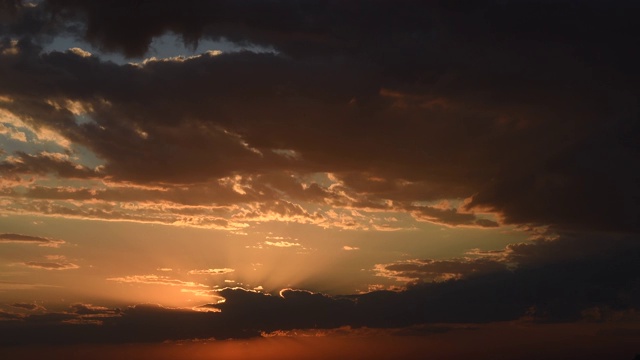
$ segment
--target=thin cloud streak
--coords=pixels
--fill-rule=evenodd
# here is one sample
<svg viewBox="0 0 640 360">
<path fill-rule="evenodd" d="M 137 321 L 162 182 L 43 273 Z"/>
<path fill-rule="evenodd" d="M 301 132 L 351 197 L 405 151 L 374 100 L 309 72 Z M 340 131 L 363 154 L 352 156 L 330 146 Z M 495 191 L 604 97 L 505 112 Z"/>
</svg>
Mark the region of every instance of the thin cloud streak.
<svg viewBox="0 0 640 360">
<path fill-rule="evenodd" d="M 22 264 L 31 268 L 47 270 L 71 270 L 80 268 L 81 267 L 73 263 L 65 262 L 44 262 L 33 261 L 29 262 L 26 262 Z"/>
<path fill-rule="evenodd" d="M 196 287 L 208 288 L 208 285 L 201 284 L 194 282 L 188 281 L 184 281 L 166 276 L 160 276 L 151 274 L 149 275 L 135 275 L 120 277 L 112 277 L 105 280 L 112 281 L 120 283 L 133 283 L 153 285 L 180 286 L 190 288 Z"/>
<path fill-rule="evenodd" d="M 228 268 L 222 268 L 218 269 L 211 269 L 191 270 L 187 273 L 189 274 L 196 275 L 221 275 L 230 273 L 235 271 L 234 269 Z"/>
<path fill-rule="evenodd" d="M 39 246 L 46 247 L 51 247 L 56 248 L 65 243 L 66 242 L 62 240 L 52 239 L 41 237 L 28 235 L 16 234 L 4 233 L 0 235 L 0 244 L 5 243 L 31 244 L 35 244 Z"/>
</svg>

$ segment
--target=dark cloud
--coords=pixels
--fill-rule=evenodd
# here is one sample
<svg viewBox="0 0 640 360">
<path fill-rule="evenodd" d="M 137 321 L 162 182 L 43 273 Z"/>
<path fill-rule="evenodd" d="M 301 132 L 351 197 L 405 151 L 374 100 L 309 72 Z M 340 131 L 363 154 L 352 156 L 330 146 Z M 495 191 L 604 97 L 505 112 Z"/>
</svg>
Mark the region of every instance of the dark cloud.
<svg viewBox="0 0 640 360">
<path fill-rule="evenodd" d="M 82 304 L 78 303 L 80 304 L 75 304 L 71 306 L 72 312 L 79 315 L 111 315 L 116 314 L 120 311 L 100 306 L 96 306 L 91 304 Z"/>
<path fill-rule="evenodd" d="M 407 292 L 430 293 L 428 300 L 442 301 L 439 316 L 443 314 L 446 299 L 466 309 L 476 309 L 476 313 L 466 312 L 466 316 L 481 318 L 495 316 L 505 319 L 526 315 L 521 311 L 528 308 L 527 315 L 543 321 L 557 321 L 578 320 L 589 307 L 618 309 L 637 308 L 639 291 L 636 264 L 639 253 L 637 241 L 634 237 L 607 237 L 605 241 L 601 236 L 566 234 L 560 239 L 552 241 L 541 240 L 528 243 L 509 245 L 504 251 L 474 252 L 486 257 L 451 260 L 427 260 L 390 264 L 383 267 L 382 275 L 403 279 L 414 283 Z M 449 278 L 461 278 L 462 280 L 433 283 L 429 281 Z M 492 300 L 500 303 L 491 305 Z"/>
<path fill-rule="evenodd" d="M 495 221 L 484 219 L 479 219 L 472 213 L 462 213 L 454 208 L 441 208 L 426 206 L 407 206 L 402 210 L 406 210 L 412 213 L 417 220 L 428 221 L 453 226 L 458 226 L 462 225 L 466 226 L 489 227 L 497 227 L 498 225 Z"/>
<path fill-rule="evenodd" d="M 259 336 L 259 334 L 228 325 L 217 321 L 216 313 L 164 308 L 156 305 L 138 305 L 120 311 L 114 310 L 87 311 L 86 306 L 74 306 L 74 313 L 52 313 L 41 315 L 30 315 L 25 317 L 18 323 L 0 322 L 0 332 L 3 336 L 2 345 L 15 345 L 39 343 L 54 344 L 99 343 L 156 342 L 167 340 L 206 338 L 214 337 L 223 339 L 231 337 L 240 338 Z M 98 321 L 85 321 L 93 319 Z"/>
<path fill-rule="evenodd" d="M 4 321 L 11 320 L 18 320 L 22 319 L 22 316 L 18 314 L 11 313 L 3 311 L 0 311 L 0 320 Z"/>
<path fill-rule="evenodd" d="M 28 235 L 18 234 L 4 233 L 0 235 L 0 243 L 17 243 L 32 244 L 36 244 L 40 246 L 55 247 L 65 243 L 63 240 L 59 240 L 42 237 Z"/>
<path fill-rule="evenodd" d="M 637 249 L 634 236 L 575 233 L 563 233 L 553 239 L 543 237 L 523 243 L 508 244 L 503 250 L 482 251 L 477 248 L 467 252 L 468 256 L 463 258 L 438 260 L 430 259 L 411 260 L 388 264 L 381 264 L 377 266 L 378 275 L 396 279 L 406 282 L 429 282 L 453 279 L 470 278 L 505 271 L 510 271 L 542 267 L 546 265 L 587 261 L 600 258 L 613 259 L 617 256 L 627 251 L 631 254 L 635 253 Z"/>
<path fill-rule="evenodd" d="M 631 85 L 639 76 L 633 64 L 638 54 L 621 40 L 636 27 L 633 3 L 481 2 L 471 4 L 411 1 L 399 5 L 386 2 L 276 2 L 240 5 L 235 2 L 154 3 L 49 1 L 39 6 L 39 11 L 54 11 L 50 21 L 62 23 L 74 18 L 81 26 L 74 29 L 102 48 L 137 56 L 145 53 L 152 38 L 171 30 L 190 40 L 221 37 L 274 47 L 279 54 L 232 53 L 120 66 L 77 51 L 43 53 L 33 41 L 4 42 L 1 70 L 5 80 L 0 90 L 14 101 L 3 106 L 35 127 L 52 129 L 73 143 L 87 147 L 105 162 L 100 172 L 40 155 L 15 154 L 22 162 L 2 162 L 5 174 L 50 173 L 69 178 L 106 178 L 141 183 L 188 184 L 240 174 L 251 176 L 254 189 L 271 189 L 271 196 L 343 206 L 381 208 L 390 200 L 419 219 L 443 224 L 492 227 L 498 222 L 478 217 L 472 212 L 495 211 L 503 223 L 553 225 L 561 228 L 637 232 L 637 147 L 634 140 L 638 110 Z M 307 186 L 280 175 L 286 173 L 299 177 L 319 172 L 332 172 L 353 197 L 348 202 L 318 184 Z M 441 210 L 412 203 L 471 198 L 464 209 Z M 91 121 L 79 123 L 69 100 L 81 104 Z"/>
<path fill-rule="evenodd" d="M 438 281 L 461 278 L 466 278 L 470 276 L 476 276 L 499 271 L 506 270 L 506 263 L 489 259 L 481 258 L 479 259 L 437 260 L 417 260 L 401 263 L 396 263 L 387 265 L 382 268 L 381 275 L 399 279 L 418 281 Z"/>
<path fill-rule="evenodd" d="M 33 155 L 22 152 L 16 152 L 11 160 L 0 163 L 0 172 L 9 176 L 19 174 L 40 174 L 38 175 L 53 174 L 65 178 L 69 178 L 84 179 L 98 177 L 94 170 L 84 167 L 56 154 L 42 153 Z"/>
<path fill-rule="evenodd" d="M 46 310 L 43 306 L 33 303 L 15 303 L 10 305 L 15 308 L 29 310 L 29 311 L 42 310 Z"/>
</svg>

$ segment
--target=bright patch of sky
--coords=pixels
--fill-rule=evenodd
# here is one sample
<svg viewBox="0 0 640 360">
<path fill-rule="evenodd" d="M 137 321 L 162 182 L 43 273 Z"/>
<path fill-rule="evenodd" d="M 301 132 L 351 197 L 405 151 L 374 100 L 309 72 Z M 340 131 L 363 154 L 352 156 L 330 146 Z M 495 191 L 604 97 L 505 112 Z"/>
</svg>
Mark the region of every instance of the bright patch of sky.
<svg viewBox="0 0 640 360">
<path fill-rule="evenodd" d="M 37 133 L 32 129 L 26 126 L 22 123 L 18 123 L 4 119 L 0 115 L 0 148 L 5 152 L 4 157 L 9 156 L 16 152 L 23 152 L 29 154 L 36 154 L 41 152 L 65 154 L 70 151 L 72 155 L 72 160 L 82 165 L 93 168 L 105 163 L 86 147 L 76 144 L 69 144 L 69 148 L 65 146 L 66 140 L 56 133 L 50 132 L 49 136 Z M 83 115 L 75 117 L 79 120 L 87 121 L 88 116 Z M 0 153 L 0 158 L 3 158 L 2 153 Z"/>
</svg>

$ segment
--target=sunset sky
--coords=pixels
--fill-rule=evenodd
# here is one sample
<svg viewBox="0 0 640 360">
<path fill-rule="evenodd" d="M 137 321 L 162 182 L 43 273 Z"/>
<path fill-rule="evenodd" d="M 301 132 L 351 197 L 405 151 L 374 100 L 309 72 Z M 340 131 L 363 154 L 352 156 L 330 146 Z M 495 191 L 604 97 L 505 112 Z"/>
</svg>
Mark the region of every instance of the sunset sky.
<svg viewBox="0 0 640 360">
<path fill-rule="evenodd" d="M 541 358 L 599 358 L 612 355 L 631 360 L 640 350 L 640 90 L 638 39 L 640 7 L 636 1 L 567 1 L 217 0 L 161 1 L 1 0 L 0 5 L 0 352 L 19 358 L 41 358 L 43 351 L 64 358 L 104 357 L 217 359 L 350 358 L 384 359 Z"/>
</svg>

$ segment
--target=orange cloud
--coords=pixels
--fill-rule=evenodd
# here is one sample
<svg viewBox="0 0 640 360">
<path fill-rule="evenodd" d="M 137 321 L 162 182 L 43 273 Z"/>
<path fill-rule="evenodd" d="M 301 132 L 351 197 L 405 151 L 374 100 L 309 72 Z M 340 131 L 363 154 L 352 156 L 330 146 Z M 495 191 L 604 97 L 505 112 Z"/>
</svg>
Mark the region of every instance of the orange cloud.
<svg viewBox="0 0 640 360">
<path fill-rule="evenodd" d="M 191 270 L 187 273 L 189 274 L 196 275 L 218 275 L 227 274 L 235 271 L 234 269 L 228 268 L 221 268 L 219 269 L 209 269 L 195 270 Z"/>
<path fill-rule="evenodd" d="M 152 275 L 136 275 L 120 277 L 107 278 L 106 281 L 112 281 L 122 283 L 135 283 L 153 285 L 180 286 L 190 288 L 208 288 L 208 285 L 201 284 L 194 282 L 178 280 L 167 276 L 161 276 L 150 274 Z"/>
</svg>

